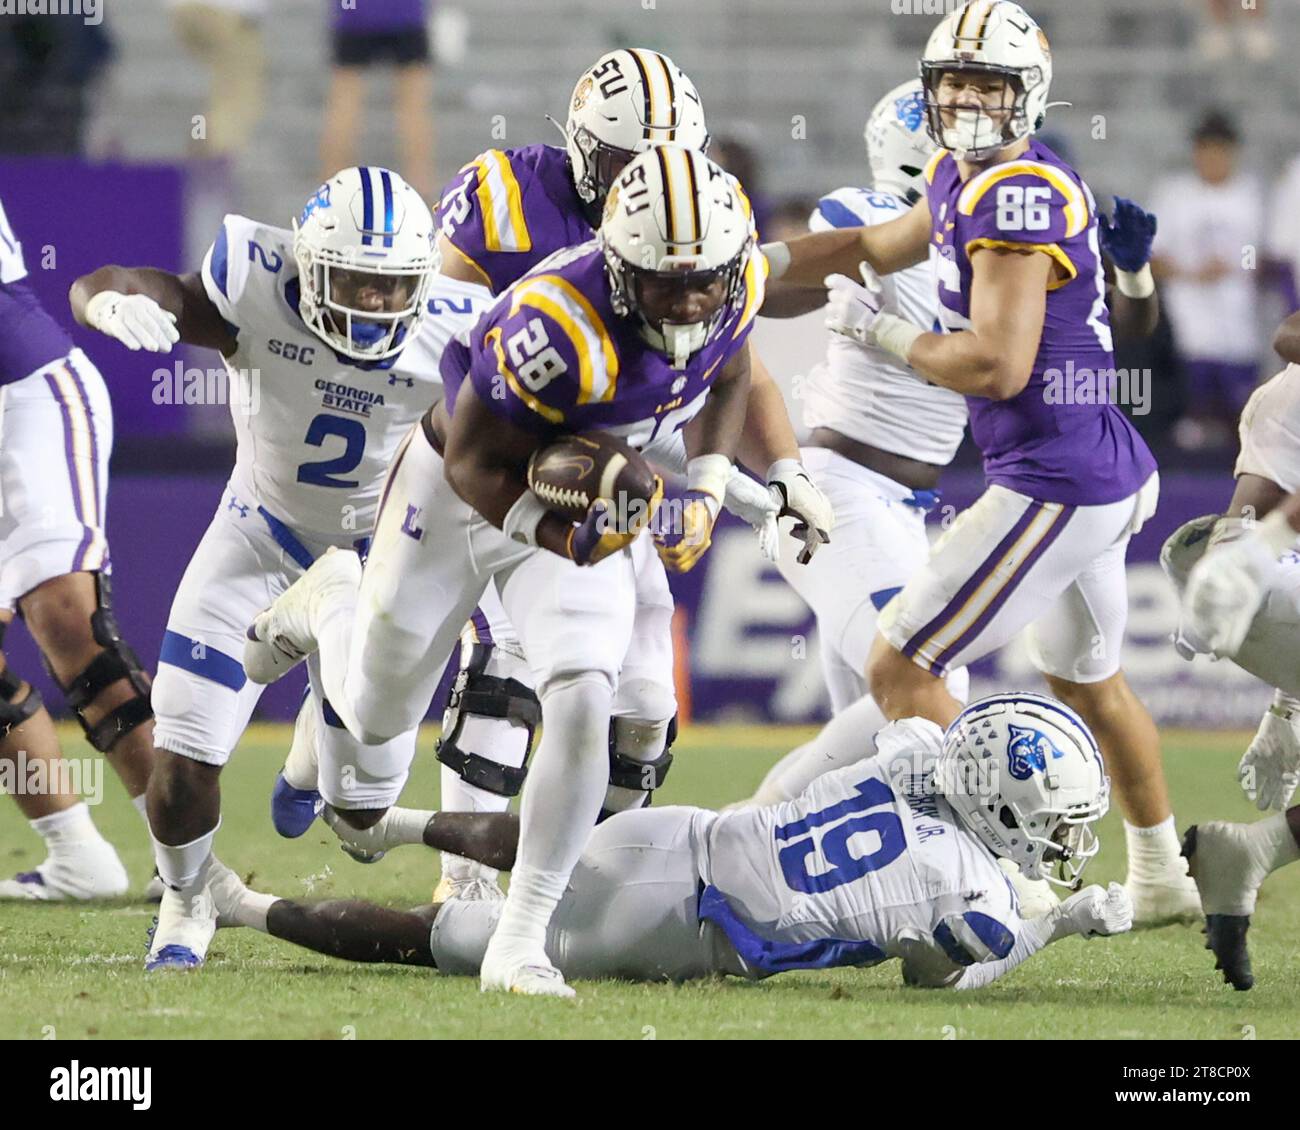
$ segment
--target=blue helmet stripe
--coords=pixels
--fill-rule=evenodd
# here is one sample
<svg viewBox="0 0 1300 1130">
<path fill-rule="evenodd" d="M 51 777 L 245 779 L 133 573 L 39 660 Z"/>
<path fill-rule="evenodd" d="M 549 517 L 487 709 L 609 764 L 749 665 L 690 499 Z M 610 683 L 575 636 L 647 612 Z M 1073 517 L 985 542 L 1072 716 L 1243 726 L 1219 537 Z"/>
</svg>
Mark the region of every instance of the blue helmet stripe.
<svg viewBox="0 0 1300 1130">
<path fill-rule="evenodd" d="M 384 246 L 390 249 L 393 245 L 394 197 L 390 173 L 386 170 L 381 170 L 380 175 L 383 189 L 385 214 L 384 219 Z"/>
<path fill-rule="evenodd" d="M 363 245 L 370 245 L 371 241 L 370 233 L 374 227 L 374 211 L 373 190 L 370 178 L 370 171 L 368 167 L 360 167 L 359 172 L 361 181 L 363 201 L 363 220 L 362 224 L 363 236 L 362 241 Z"/>
</svg>

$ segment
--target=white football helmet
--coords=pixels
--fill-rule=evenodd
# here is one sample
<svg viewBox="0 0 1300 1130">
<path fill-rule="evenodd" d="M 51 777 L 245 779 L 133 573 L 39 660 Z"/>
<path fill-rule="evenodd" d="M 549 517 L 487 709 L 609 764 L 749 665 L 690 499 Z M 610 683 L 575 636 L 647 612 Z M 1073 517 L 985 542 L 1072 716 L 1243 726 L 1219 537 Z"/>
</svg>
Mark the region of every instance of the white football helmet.
<svg viewBox="0 0 1300 1130">
<path fill-rule="evenodd" d="M 945 18 L 931 35 L 919 67 L 925 92 L 929 134 L 935 143 L 953 152 L 960 159 L 980 160 L 1042 128 L 1045 120 L 1052 73 L 1051 51 L 1046 35 L 1021 6 L 1008 0 L 972 0 Z M 1013 95 L 1005 122 L 998 124 L 985 112 L 973 109 L 956 110 L 954 125 L 944 126 L 938 98 L 939 84 L 944 73 L 956 71 L 1005 77 Z"/>
<path fill-rule="evenodd" d="M 299 311 L 305 323 L 332 349 L 355 360 L 376 361 L 397 355 L 416 331 L 426 312 L 428 289 L 438 265 L 434 242 L 436 230 L 430 210 L 418 193 L 393 171 L 375 167 L 352 167 L 343 170 L 317 189 L 294 224 L 294 253 L 298 268 L 300 290 Z"/>
<path fill-rule="evenodd" d="M 923 85 L 918 78 L 894 88 L 875 105 L 867 121 L 864 134 L 874 188 L 891 192 L 913 203 L 924 194 L 924 168 L 937 148 L 927 132 L 927 117 Z"/>
<path fill-rule="evenodd" d="M 694 83 L 666 56 L 650 49 L 619 49 L 606 54 L 578 80 L 571 98 L 565 134 L 576 189 L 581 199 L 600 213 L 609 187 L 634 156 L 657 144 L 675 144 L 705 152 L 709 143 L 702 104 Z"/>
<path fill-rule="evenodd" d="M 612 303 L 619 316 L 636 316 L 642 338 L 680 370 L 701 349 L 745 296 L 744 275 L 754 247 L 754 230 L 747 203 L 735 179 L 698 151 L 664 144 L 641 154 L 626 167 L 609 190 L 598 236 L 612 284 Z"/>
<path fill-rule="evenodd" d="M 1092 825 L 1107 813 L 1109 801 L 1109 782 L 1098 747 L 1086 724 L 1075 712 L 1054 698 L 1026 692 L 987 696 L 968 705 L 948 728 L 935 770 L 935 785 L 968 829 L 997 856 L 1012 861 L 1028 879 L 1045 879 L 1060 886 L 1077 887 L 1085 866 L 1100 848 Z"/>
</svg>

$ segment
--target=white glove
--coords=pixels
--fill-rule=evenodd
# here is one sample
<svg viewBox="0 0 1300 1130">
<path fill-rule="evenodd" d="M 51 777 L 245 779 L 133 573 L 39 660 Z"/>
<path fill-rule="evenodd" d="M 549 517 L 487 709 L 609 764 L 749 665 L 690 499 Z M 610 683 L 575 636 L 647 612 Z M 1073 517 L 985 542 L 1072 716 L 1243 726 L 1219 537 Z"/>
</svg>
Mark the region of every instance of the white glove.
<svg viewBox="0 0 1300 1130">
<path fill-rule="evenodd" d="M 1099 885 L 1092 885 L 1066 899 L 1058 909 L 1059 918 L 1067 933 L 1086 937 L 1115 935 L 1131 930 L 1133 919 L 1133 904 L 1123 885 L 1112 882 L 1105 890 Z"/>
<path fill-rule="evenodd" d="M 728 480 L 723 504 L 726 509 L 748 523 L 758 535 L 760 551 L 765 559 L 775 564 L 779 559 L 779 530 L 777 524 L 777 517 L 780 507 L 771 490 L 736 469 Z"/>
<path fill-rule="evenodd" d="M 1276 568 L 1276 557 L 1267 545 L 1252 535 L 1208 550 L 1190 572 L 1183 598 L 1183 621 L 1190 636 L 1203 641 L 1208 650 L 1217 656 L 1231 658 L 1238 651 L 1266 595 L 1271 577 Z"/>
<path fill-rule="evenodd" d="M 821 544 L 829 543 L 834 523 L 834 511 L 828 499 L 810 478 L 800 462 L 793 459 L 782 459 L 773 464 L 768 473 L 768 483 L 778 510 L 778 517 L 793 517 L 796 521 L 791 533 L 805 543 L 796 558 L 799 564 L 807 564 Z"/>
<path fill-rule="evenodd" d="M 1300 703 L 1279 692 L 1263 717 L 1256 734 L 1239 763 L 1238 776 L 1243 790 L 1261 811 L 1284 809 L 1300 783 Z"/>
<path fill-rule="evenodd" d="M 390 845 L 386 835 L 387 812 L 374 826 L 364 830 L 355 828 L 342 819 L 334 808 L 327 804 L 322 809 L 321 817 L 340 839 L 342 850 L 357 862 L 369 864 L 381 861 Z"/>
<path fill-rule="evenodd" d="M 165 310 L 153 299 L 143 294 L 127 295 L 107 289 L 92 296 L 87 303 L 84 311 L 87 323 L 104 334 L 117 340 L 133 351 L 144 350 L 161 353 L 169 352 L 179 339 L 175 315 Z"/>
<path fill-rule="evenodd" d="M 841 274 L 830 275 L 823 281 L 829 292 L 825 325 L 834 332 L 850 338 L 862 345 L 874 344 L 874 329 L 881 314 L 884 298 L 883 286 L 865 262 L 860 269 L 863 280 L 861 284 Z"/>
</svg>

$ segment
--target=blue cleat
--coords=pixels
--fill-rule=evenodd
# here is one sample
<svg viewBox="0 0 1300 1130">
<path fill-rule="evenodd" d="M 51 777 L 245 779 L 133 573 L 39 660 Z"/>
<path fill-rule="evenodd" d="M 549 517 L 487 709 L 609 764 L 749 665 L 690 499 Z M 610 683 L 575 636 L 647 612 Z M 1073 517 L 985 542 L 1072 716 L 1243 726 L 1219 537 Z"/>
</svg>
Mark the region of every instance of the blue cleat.
<svg viewBox="0 0 1300 1130">
<path fill-rule="evenodd" d="M 277 774 L 271 797 L 271 815 L 273 826 L 279 835 L 286 838 L 298 838 L 306 832 L 323 809 L 324 802 L 319 792 L 313 789 L 299 789 L 291 786 L 282 773 Z"/>
<path fill-rule="evenodd" d="M 163 947 L 155 953 L 151 953 L 145 965 L 145 972 L 170 971 L 184 971 L 196 968 L 203 964 L 203 959 L 187 946 L 171 944 Z"/>
</svg>

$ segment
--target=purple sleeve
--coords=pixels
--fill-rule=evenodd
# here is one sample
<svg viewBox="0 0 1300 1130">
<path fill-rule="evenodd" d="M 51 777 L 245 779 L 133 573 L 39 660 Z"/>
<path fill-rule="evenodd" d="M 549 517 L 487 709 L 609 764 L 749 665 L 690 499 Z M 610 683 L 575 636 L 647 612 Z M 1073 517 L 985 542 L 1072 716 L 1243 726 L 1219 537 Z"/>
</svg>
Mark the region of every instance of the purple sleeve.
<svg viewBox="0 0 1300 1130">
<path fill-rule="evenodd" d="M 515 164 L 507 153 L 489 150 L 459 172 L 441 195 L 438 210 L 440 231 L 472 267 L 494 294 L 502 292 L 533 265 L 532 240 L 521 202 L 529 184 L 527 176 L 520 182 Z M 485 207 L 493 214 L 484 216 Z"/>
<path fill-rule="evenodd" d="M 506 300 L 486 316 L 482 335 L 475 331 L 476 348 L 468 377 L 479 399 L 493 412 L 527 431 L 548 432 L 564 428 L 576 401 L 581 362 L 575 344 L 566 331 L 547 314 L 524 304 L 511 314 Z"/>
</svg>

